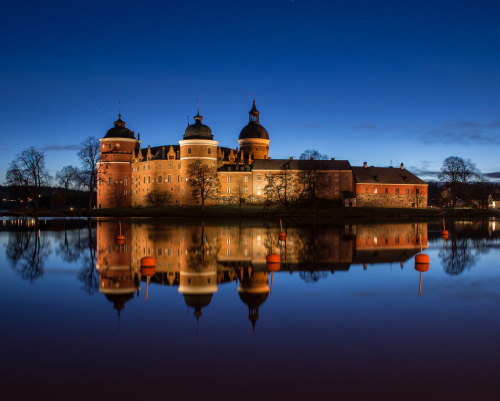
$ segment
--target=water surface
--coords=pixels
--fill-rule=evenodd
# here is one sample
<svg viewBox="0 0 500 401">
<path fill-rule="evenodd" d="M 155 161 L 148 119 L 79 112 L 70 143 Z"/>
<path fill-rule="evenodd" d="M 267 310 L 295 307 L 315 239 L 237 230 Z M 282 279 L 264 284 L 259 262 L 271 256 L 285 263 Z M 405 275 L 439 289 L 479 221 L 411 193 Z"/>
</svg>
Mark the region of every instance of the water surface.
<svg viewBox="0 0 500 401">
<path fill-rule="evenodd" d="M 41 220 L 3 220 L 0 233 L 1 388 L 7 399 L 105 399 L 243 399 L 331 399 L 338 396 L 344 399 L 492 399 L 496 392 L 496 377 L 500 354 L 500 315 L 499 232 L 494 221 L 449 223 L 450 238 L 443 240 L 439 224 L 418 223 L 327 226 L 285 224 L 286 241 L 278 241 L 279 225 L 275 222 L 258 222 L 224 225 L 150 220 Z M 414 258 L 421 250 L 431 258 L 428 271 L 416 271 Z M 269 272 L 265 257 L 270 253 L 279 253 L 281 261 L 278 271 Z M 141 259 L 149 255 L 157 260 L 154 275 L 141 268 Z"/>
</svg>

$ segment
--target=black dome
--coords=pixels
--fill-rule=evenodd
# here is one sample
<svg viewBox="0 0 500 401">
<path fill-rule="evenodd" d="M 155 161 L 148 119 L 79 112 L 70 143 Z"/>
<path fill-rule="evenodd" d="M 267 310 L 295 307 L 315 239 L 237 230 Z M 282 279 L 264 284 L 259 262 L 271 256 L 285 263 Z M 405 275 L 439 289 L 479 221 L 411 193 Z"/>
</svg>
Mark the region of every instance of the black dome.
<svg viewBox="0 0 500 401">
<path fill-rule="evenodd" d="M 250 308 L 257 308 L 267 300 L 269 292 L 257 293 L 238 292 L 240 299 Z"/>
<path fill-rule="evenodd" d="M 135 139 L 134 132 L 125 127 L 126 123 L 125 122 L 121 120 L 121 116 L 119 113 L 119 117 L 118 120 L 114 122 L 114 127 L 107 131 L 107 133 L 104 138 L 122 138 Z"/>
<path fill-rule="evenodd" d="M 263 126 L 258 123 L 252 121 L 240 131 L 239 139 L 243 139 L 256 138 L 265 139 L 269 140 L 269 136 L 267 131 Z"/>
<path fill-rule="evenodd" d="M 189 126 L 185 129 L 184 139 L 207 139 L 212 140 L 213 138 L 212 131 L 208 126 L 201 123 L 203 117 L 198 114 L 194 117 L 195 123 Z"/>
</svg>

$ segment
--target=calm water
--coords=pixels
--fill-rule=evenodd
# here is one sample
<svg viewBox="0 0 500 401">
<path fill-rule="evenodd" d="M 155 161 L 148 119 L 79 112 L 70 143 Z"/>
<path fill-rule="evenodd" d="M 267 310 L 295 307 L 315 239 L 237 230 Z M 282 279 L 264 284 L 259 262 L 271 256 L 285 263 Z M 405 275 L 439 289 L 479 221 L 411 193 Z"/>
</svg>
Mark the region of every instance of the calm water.
<svg viewBox="0 0 500 401">
<path fill-rule="evenodd" d="M 439 226 L 425 223 L 324 226 L 286 226 L 286 242 L 278 242 L 279 226 L 275 222 L 226 225 L 177 223 L 144 219 L 131 221 L 43 220 L 0 220 L 0 356 L 0 393 L 3 399 L 217 399 L 405 399 L 496 399 L 500 351 L 500 232 L 494 221 L 448 223 L 449 239 L 443 241 Z M 415 271 L 414 258 L 421 246 L 431 259 L 428 272 Z M 280 271 L 267 271 L 266 255 L 271 252 L 281 254 Z M 151 275 L 140 266 L 144 255 L 156 258 L 156 271 Z M 120 230 L 125 239 L 117 241 Z"/>
</svg>

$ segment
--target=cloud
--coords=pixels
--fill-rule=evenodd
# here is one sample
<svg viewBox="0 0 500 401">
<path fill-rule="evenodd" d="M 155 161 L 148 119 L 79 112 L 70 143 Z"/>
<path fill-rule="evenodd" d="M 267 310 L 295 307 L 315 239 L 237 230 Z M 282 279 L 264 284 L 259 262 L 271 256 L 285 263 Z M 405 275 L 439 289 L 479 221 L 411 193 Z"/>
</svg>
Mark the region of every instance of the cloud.
<svg viewBox="0 0 500 401">
<path fill-rule="evenodd" d="M 450 123 L 442 124 L 432 128 L 425 128 L 421 131 L 420 138 L 425 144 L 448 143 L 456 143 L 464 145 L 475 145 L 479 144 L 496 145 L 500 145 L 500 137 L 499 133 L 500 127 L 500 120 L 495 120 L 491 122 L 462 121 Z"/>
<path fill-rule="evenodd" d="M 48 145 L 44 147 L 41 149 L 44 151 L 77 151 L 81 149 L 81 146 L 79 145 Z"/>
<path fill-rule="evenodd" d="M 359 124 L 361 125 L 357 125 L 349 127 L 351 129 L 363 129 L 363 130 L 367 129 L 371 130 L 372 129 L 376 130 L 380 130 L 381 128 L 377 126 L 368 124 Z"/>
<path fill-rule="evenodd" d="M 500 172 L 492 172 L 488 173 L 484 173 L 483 175 L 489 178 L 500 179 Z"/>
</svg>

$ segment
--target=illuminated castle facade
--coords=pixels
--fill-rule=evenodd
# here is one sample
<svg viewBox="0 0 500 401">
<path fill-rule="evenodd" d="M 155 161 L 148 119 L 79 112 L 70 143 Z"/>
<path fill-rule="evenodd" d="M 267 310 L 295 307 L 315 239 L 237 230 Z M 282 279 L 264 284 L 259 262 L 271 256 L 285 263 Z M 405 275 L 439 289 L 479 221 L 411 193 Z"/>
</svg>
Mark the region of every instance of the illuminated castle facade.
<svg viewBox="0 0 500 401">
<path fill-rule="evenodd" d="M 148 206 L 149 198 L 153 191 L 169 195 L 169 203 L 181 205 L 195 205 L 198 201 L 193 197 L 187 171 L 193 163 L 215 170 L 220 183 L 217 197 L 209 201 L 213 204 L 237 203 L 241 197 L 248 203 L 263 203 L 266 198 L 265 188 L 271 174 L 289 174 L 293 192 L 293 178 L 306 168 L 313 168 L 328 178 L 328 186 L 321 189 L 318 197 L 341 202 L 346 206 L 417 207 L 427 207 L 427 185 L 420 179 L 404 169 L 378 168 L 364 166 L 366 170 L 359 170 L 357 179 L 356 171 L 347 160 L 312 160 L 304 168 L 304 161 L 289 159 L 270 159 L 268 155 L 270 139 L 267 131 L 260 123 L 260 114 L 254 102 L 250 111 L 248 124 L 241 130 L 236 148 L 221 147 L 214 137 L 210 128 L 202 123 L 203 117 L 198 113 L 194 118 L 195 122 L 186 128 L 183 138 L 176 144 L 142 148 L 140 138 L 136 138 L 134 132 L 125 127 L 120 115 L 114 125 L 101 140 L 101 151 L 98 171 L 97 208 Z"/>
</svg>

